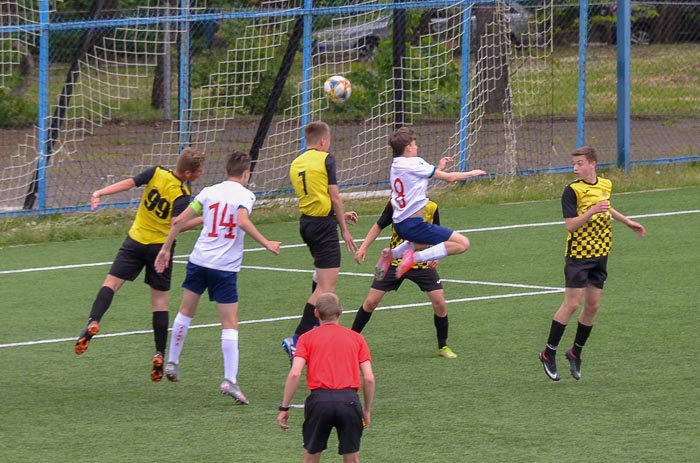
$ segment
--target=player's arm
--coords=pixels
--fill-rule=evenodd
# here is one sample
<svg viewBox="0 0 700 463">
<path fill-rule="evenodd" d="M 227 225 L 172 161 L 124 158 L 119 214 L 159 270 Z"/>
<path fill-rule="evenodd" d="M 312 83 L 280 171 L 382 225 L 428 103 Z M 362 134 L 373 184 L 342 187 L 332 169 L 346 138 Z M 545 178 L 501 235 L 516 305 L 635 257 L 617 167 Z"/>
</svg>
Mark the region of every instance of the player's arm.
<svg viewBox="0 0 700 463">
<path fill-rule="evenodd" d="M 137 186 L 133 178 L 128 178 L 130 179 L 125 179 L 101 189 L 94 191 L 91 196 L 91 211 L 97 208 L 100 202 L 100 197 L 104 195 L 108 195 L 115 194 L 122 192 L 127 191 Z"/>
<path fill-rule="evenodd" d="M 300 381 L 303 369 L 306 363 L 305 359 L 301 357 L 294 357 L 291 368 L 286 380 L 281 405 L 280 403 L 280 408 L 289 408 Z M 278 425 L 284 430 L 288 429 L 289 409 L 280 411 L 277 418 Z"/>
<path fill-rule="evenodd" d="M 609 201 L 600 201 L 579 215 L 577 211 L 577 199 L 576 194 L 570 186 L 567 186 L 564 191 L 561 198 L 563 215 L 565 219 L 565 225 L 568 232 L 572 233 L 579 229 L 596 214 L 606 212 L 609 208 Z"/>
<path fill-rule="evenodd" d="M 143 171 L 130 179 L 126 179 L 93 192 L 91 198 L 91 211 L 97 208 L 100 202 L 100 197 L 103 195 L 109 195 L 127 191 L 131 189 L 148 183 L 153 177 L 158 167 L 154 166 Z"/>
<path fill-rule="evenodd" d="M 486 175 L 485 171 L 478 169 L 473 170 L 465 172 L 446 172 L 442 170 L 436 169 L 433 175 L 433 178 L 446 181 L 449 183 L 465 180 L 470 178 L 479 176 Z"/>
<path fill-rule="evenodd" d="M 191 202 L 191 195 L 182 195 L 174 201 L 173 206 L 173 210 L 172 217 L 177 217 L 188 207 Z M 195 217 L 184 224 L 180 230 L 180 232 L 187 231 L 199 227 L 203 222 L 203 218 L 200 213 Z"/>
<path fill-rule="evenodd" d="M 158 254 L 155 261 L 154 266 L 158 273 L 162 273 L 168 266 L 170 262 L 172 247 L 175 240 L 178 234 L 190 220 L 194 219 L 196 215 L 201 214 L 201 204 L 194 200 L 182 213 L 172 219 L 169 233 Z"/>
<path fill-rule="evenodd" d="M 643 237 L 646 235 L 646 230 L 644 226 L 637 222 L 630 219 L 618 211 L 610 207 L 609 210 L 614 220 L 618 221 L 623 223 L 635 232 L 638 236 Z"/>
<path fill-rule="evenodd" d="M 371 412 L 375 390 L 375 379 L 372 368 L 371 361 L 367 360 L 367 361 L 360 363 L 360 369 L 363 380 L 363 398 L 364 396 L 363 415 L 364 423 L 365 427 L 370 425 L 371 419 Z"/>
<path fill-rule="evenodd" d="M 367 250 L 376 239 L 384 228 L 392 224 L 392 217 L 393 209 L 390 201 L 388 201 L 381 215 L 375 224 L 370 229 L 365 237 L 361 246 L 360 246 L 355 254 L 355 261 L 359 264 L 365 261 Z"/>
<path fill-rule="evenodd" d="M 370 245 L 374 242 L 381 232 L 383 230 L 375 222 L 366 235 L 363 242 L 356 252 L 355 255 L 355 259 L 358 264 L 360 264 L 365 261 L 367 250 Z"/>
<path fill-rule="evenodd" d="M 264 237 L 250 220 L 248 210 L 244 207 L 239 207 L 238 212 L 238 226 L 248 234 L 252 238 L 260 244 L 267 250 L 277 255 L 279 254 L 281 242 L 275 241 L 271 241 Z"/>
<path fill-rule="evenodd" d="M 341 234 L 348 250 L 353 253 L 357 251 L 357 246 L 349 230 L 346 222 L 343 202 L 339 192 L 339 188 L 337 184 L 335 158 L 331 155 L 326 156 L 326 162 L 325 166 L 328 174 L 328 193 L 331 200 L 332 208 L 334 212 L 340 228 Z"/>
</svg>

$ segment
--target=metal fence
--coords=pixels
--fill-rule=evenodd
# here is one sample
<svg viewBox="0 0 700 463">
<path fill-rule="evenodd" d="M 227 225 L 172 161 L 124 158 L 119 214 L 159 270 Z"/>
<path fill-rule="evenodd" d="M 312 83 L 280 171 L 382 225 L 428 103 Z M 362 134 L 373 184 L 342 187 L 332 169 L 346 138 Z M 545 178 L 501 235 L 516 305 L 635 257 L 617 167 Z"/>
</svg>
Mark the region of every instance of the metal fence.
<svg viewBox="0 0 700 463">
<path fill-rule="evenodd" d="M 458 168 L 478 167 L 502 176 L 568 170 L 570 150 L 584 142 L 598 147 L 604 165 L 624 167 L 648 163 L 700 160 L 700 1 L 599 3 L 541 0 L 535 2 L 393 1 L 260 1 L 247 8 L 194 0 L 137 2 L 96 1 L 83 7 L 45 0 L 0 1 L 0 216 L 86 210 L 93 189 L 132 176 L 149 165 L 172 166 L 183 146 L 196 146 L 207 153 L 207 174 L 193 190 L 222 178 L 225 154 L 236 148 L 252 152 L 256 161 L 252 188 L 260 195 L 288 195 L 287 166 L 303 145 L 302 128 L 309 120 L 324 119 L 332 125 L 342 188 L 366 190 L 386 185 L 389 161 L 386 136 L 399 125 L 413 125 L 418 133 L 421 155 L 432 161 L 447 153 L 460 157 Z M 323 94 L 323 80 L 334 74 L 346 75 L 353 84 L 353 95 L 343 104 L 329 102 Z M 138 191 L 113 196 L 114 205 L 132 205 L 139 198 Z"/>
</svg>

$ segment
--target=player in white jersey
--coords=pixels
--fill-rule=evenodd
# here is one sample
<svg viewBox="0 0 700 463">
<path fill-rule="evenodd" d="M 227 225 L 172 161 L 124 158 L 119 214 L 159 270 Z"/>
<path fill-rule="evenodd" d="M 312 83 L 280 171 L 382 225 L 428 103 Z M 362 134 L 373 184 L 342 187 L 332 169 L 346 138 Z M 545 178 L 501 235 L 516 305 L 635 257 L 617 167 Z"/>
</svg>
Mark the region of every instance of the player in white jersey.
<svg viewBox="0 0 700 463">
<path fill-rule="evenodd" d="M 427 189 L 430 178 L 446 181 L 450 183 L 486 174 L 483 170 L 473 170 L 466 172 L 444 172 L 445 166 L 454 159 L 444 156 L 435 167 L 416 155 L 418 151 L 415 134 L 410 128 L 404 127 L 397 130 L 390 138 L 389 143 L 393 152 L 393 159 L 390 176 L 392 192 L 391 200 L 394 210 L 392 218 L 397 235 L 406 241 L 395 248 L 383 251 L 378 266 L 384 266 L 383 259 L 389 261 L 401 257 L 401 262 L 395 271 L 398 279 L 417 262 L 424 262 L 438 260 L 444 257 L 465 252 L 471 246 L 468 238 L 446 227 L 423 221 L 424 208 L 427 203 Z M 434 245 L 419 251 L 414 250 L 422 245 Z"/>
<path fill-rule="evenodd" d="M 201 295 L 207 290 L 210 299 L 216 303 L 222 326 L 221 342 L 224 364 L 224 379 L 220 387 L 220 393 L 232 396 L 237 403 L 248 404 L 248 400 L 237 383 L 239 363 L 238 334 L 238 305 L 237 276 L 243 258 L 244 237 L 247 233 L 267 250 L 279 255 L 280 242 L 267 240 L 249 219 L 256 197 L 246 186 L 250 177 L 251 158 L 247 153 L 235 151 L 229 156 L 226 167 L 228 180 L 203 189 L 180 215 L 174 219 L 166 241 L 156 259 L 155 267 L 158 272 L 163 272 L 169 263 L 172 244 L 185 223 L 197 215 L 203 215 L 203 227 L 188 261 L 182 303 L 173 323 L 168 360 L 164 373 L 170 381 L 179 382 L 179 358 L 189 326 L 196 313 Z"/>
</svg>

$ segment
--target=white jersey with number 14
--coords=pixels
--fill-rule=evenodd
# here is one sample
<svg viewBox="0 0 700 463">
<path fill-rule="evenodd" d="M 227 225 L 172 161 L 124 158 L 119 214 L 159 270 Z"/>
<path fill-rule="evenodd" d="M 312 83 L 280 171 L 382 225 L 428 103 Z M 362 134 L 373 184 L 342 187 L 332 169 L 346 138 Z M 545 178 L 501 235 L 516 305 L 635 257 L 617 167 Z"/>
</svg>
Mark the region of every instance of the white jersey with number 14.
<svg viewBox="0 0 700 463">
<path fill-rule="evenodd" d="M 240 270 L 243 254 L 245 232 L 238 227 L 238 214 L 240 208 L 245 208 L 251 214 L 255 200 L 255 195 L 241 184 L 233 181 L 226 181 L 205 188 L 196 196 L 195 201 L 201 203 L 203 219 L 203 227 L 189 259 L 193 263 L 203 267 L 225 271 L 236 272 Z"/>
</svg>

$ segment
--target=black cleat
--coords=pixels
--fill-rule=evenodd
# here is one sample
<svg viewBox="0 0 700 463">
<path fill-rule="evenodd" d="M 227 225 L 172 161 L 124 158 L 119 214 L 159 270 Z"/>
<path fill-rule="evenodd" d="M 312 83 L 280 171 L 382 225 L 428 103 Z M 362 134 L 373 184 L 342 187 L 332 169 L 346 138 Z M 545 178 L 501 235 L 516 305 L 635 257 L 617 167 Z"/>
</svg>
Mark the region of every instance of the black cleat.
<svg viewBox="0 0 700 463">
<path fill-rule="evenodd" d="M 548 359 L 544 351 L 539 352 L 539 359 L 542 363 L 544 370 L 546 374 L 551 380 L 555 381 L 559 381 L 560 377 L 558 373 L 555 359 Z"/>
<path fill-rule="evenodd" d="M 574 379 L 580 380 L 581 376 L 581 361 L 580 357 L 576 357 L 571 348 L 565 352 L 565 356 L 569 362 L 570 366 L 570 371 Z"/>
</svg>

